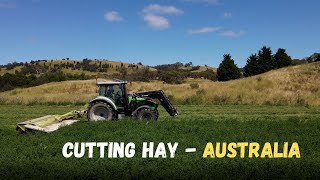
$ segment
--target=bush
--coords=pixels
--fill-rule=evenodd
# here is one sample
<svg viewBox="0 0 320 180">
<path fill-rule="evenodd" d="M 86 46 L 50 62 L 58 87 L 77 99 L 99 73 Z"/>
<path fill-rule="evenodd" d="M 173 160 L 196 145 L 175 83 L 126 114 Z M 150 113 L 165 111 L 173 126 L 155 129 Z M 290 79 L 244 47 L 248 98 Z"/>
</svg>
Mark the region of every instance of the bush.
<svg viewBox="0 0 320 180">
<path fill-rule="evenodd" d="M 190 86 L 192 89 L 198 89 L 199 88 L 199 84 L 197 83 L 191 83 Z"/>
<path fill-rule="evenodd" d="M 205 95 L 206 91 L 203 89 L 201 89 L 197 91 L 196 94 L 196 95 L 200 96 Z"/>
</svg>

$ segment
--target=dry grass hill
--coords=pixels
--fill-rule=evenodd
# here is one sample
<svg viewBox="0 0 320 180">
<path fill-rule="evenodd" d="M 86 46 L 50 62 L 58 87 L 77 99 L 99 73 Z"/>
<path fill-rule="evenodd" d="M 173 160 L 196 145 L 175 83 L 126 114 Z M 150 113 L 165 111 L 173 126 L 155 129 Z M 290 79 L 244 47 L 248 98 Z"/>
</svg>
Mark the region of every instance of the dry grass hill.
<svg viewBox="0 0 320 180">
<path fill-rule="evenodd" d="M 148 66 L 123 62 L 118 61 L 106 60 L 93 60 L 89 63 L 92 64 L 99 64 L 103 65 L 108 64 L 113 66 L 109 68 L 107 72 L 92 72 L 84 70 L 80 70 L 68 68 L 64 68 L 60 69 L 65 73 L 76 74 L 86 73 L 84 74 L 91 76 L 96 76 L 97 74 L 104 75 L 111 75 L 115 73 L 119 73 L 119 71 L 116 67 L 122 67 L 122 66 L 128 69 L 129 74 L 136 70 L 136 65 L 140 69 L 148 67 L 150 71 L 156 71 L 156 69 Z M 82 62 L 82 60 L 45 60 L 47 61 L 42 61 L 38 62 L 39 65 L 43 66 L 45 65 L 49 67 L 47 68 L 52 68 L 56 65 L 67 64 L 76 64 L 80 62 Z M 4 75 L 5 73 L 9 73 L 13 74 L 17 71 L 20 71 L 22 68 L 22 66 L 18 66 L 11 69 L 9 70 L 5 68 L 0 68 L 0 75 Z M 194 72 L 200 72 L 205 71 L 208 69 L 216 70 L 215 68 L 203 66 L 199 66 L 198 70 L 191 71 Z M 186 67 L 188 68 L 180 68 L 183 69 L 191 69 L 191 67 Z"/>
<path fill-rule="evenodd" d="M 302 65 L 289 67 L 271 71 L 260 75 L 226 82 L 213 82 L 208 80 L 198 79 L 188 79 L 185 83 L 178 85 L 165 84 L 160 81 L 146 82 L 133 82 L 128 84 L 129 91 L 146 91 L 150 90 L 163 89 L 168 96 L 177 104 L 260 104 L 287 105 L 320 105 L 320 62 Z M 45 103 L 86 103 L 96 95 L 96 89 L 95 80 L 85 80 L 83 81 L 70 81 L 51 83 L 29 88 L 17 89 L 0 93 L 0 103 L 38 104 Z M 197 84 L 200 86 L 191 88 L 190 84 Z M 105 81 L 102 78 L 98 81 Z"/>
</svg>

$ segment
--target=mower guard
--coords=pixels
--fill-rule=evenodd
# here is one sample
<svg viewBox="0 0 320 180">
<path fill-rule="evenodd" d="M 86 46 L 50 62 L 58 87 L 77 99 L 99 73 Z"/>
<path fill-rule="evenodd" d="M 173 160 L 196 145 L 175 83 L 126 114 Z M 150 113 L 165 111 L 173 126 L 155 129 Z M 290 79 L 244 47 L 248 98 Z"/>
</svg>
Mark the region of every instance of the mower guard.
<svg viewBox="0 0 320 180">
<path fill-rule="evenodd" d="M 50 133 L 62 127 L 73 124 L 74 123 L 80 121 L 75 119 L 78 118 L 82 118 L 85 113 L 85 111 L 71 111 L 71 112 L 61 115 L 49 115 L 34 119 L 25 121 L 17 124 L 16 130 L 22 132 L 20 133 L 25 133 L 32 130 L 46 132 L 46 133 Z"/>
</svg>

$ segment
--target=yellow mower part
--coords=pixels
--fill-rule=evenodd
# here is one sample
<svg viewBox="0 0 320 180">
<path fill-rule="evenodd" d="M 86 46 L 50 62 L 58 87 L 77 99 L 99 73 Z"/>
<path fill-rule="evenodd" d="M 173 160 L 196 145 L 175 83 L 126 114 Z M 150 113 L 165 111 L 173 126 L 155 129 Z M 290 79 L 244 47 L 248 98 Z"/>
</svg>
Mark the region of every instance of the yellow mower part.
<svg viewBox="0 0 320 180">
<path fill-rule="evenodd" d="M 22 122 L 17 124 L 16 130 L 22 132 L 20 133 L 25 133 L 30 130 L 42 131 L 43 132 L 49 133 L 55 131 L 61 127 L 73 124 L 74 123 L 80 121 L 75 119 L 80 118 L 86 113 L 85 109 L 80 111 L 72 111 L 62 115 L 49 115 L 34 119 Z"/>
</svg>

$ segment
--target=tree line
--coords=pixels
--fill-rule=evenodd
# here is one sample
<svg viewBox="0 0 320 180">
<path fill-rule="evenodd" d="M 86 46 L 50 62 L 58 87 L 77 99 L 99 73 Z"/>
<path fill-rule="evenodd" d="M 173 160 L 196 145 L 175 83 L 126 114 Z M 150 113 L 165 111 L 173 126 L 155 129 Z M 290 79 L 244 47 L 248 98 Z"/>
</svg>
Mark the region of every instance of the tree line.
<svg viewBox="0 0 320 180">
<path fill-rule="evenodd" d="M 57 82 L 71 80 L 85 80 L 91 78 L 83 73 L 81 74 L 72 74 L 64 73 L 60 70 L 57 71 L 51 71 L 44 73 L 40 75 L 31 74 L 27 75 L 20 73 L 13 74 L 9 73 L 5 73 L 4 75 L 0 76 L 0 92 L 11 90 L 15 88 L 23 88 L 35 86 L 52 82 Z"/>
<path fill-rule="evenodd" d="M 251 54 L 247 61 L 242 73 L 235 63 L 230 54 L 225 54 L 223 60 L 219 66 L 217 70 L 217 80 L 222 81 L 226 81 L 241 78 L 242 76 L 247 77 L 257 75 L 271 70 L 289 66 L 292 65 L 292 58 L 287 54 L 285 49 L 279 48 L 275 54 L 272 54 L 271 48 L 265 46 L 260 49 L 257 54 Z"/>
</svg>

